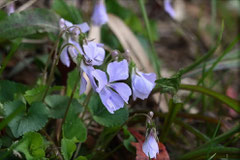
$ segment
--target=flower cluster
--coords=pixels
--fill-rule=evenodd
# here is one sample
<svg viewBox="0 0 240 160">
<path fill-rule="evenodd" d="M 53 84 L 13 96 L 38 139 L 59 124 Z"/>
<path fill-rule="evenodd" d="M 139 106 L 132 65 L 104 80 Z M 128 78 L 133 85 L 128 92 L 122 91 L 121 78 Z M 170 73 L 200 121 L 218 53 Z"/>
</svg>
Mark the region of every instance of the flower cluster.
<svg viewBox="0 0 240 160">
<path fill-rule="evenodd" d="M 84 72 L 89 79 L 89 80 L 94 91 L 98 93 L 100 97 L 102 102 L 108 111 L 112 114 L 119 109 L 124 107 L 124 103 L 128 103 L 130 95 L 133 95 L 133 99 L 139 98 L 143 100 L 147 98 L 155 85 L 156 75 L 153 73 L 145 73 L 141 72 L 135 67 L 130 68 L 132 72 L 131 77 L 131 88 L 123 81 L 129 79 L 129 65 L 127 60 L 117 56 L 114 61 L 111 62 L 107 65 L 106 72 L 95 68 L 103 64 L 105 57 L 105 51 L 102 44 L 96 43 L 93 41 L 89 41 L 85 39 L 79 42 L 79 36 L 90 29 L 86 23 L 75 25 L 63 19 L 59 21 L 60 28 L 63 32 L 63 38 L 64 40 L 63 45 L 65 46 L 62 50 L 60 57 L 61 62 L 68 67 L 70 66 L 71 60 L 78 65 L 81 72 L 80 91 L 80 95 L 85 92 L 87 84 L 87 80 L 82 76 Z M 79 63 L 77 57 L 79 56 L 81 57 Z"/>
</svg>

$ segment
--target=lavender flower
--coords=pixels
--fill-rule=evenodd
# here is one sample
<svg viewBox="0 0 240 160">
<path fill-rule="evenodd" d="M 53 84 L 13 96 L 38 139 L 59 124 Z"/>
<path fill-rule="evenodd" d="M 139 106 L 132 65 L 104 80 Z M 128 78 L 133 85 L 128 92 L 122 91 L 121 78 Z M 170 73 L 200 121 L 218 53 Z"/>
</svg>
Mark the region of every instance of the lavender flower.
<svg viewBox="0 0 240 160">
<path fill-rule="evenodd" d="M 106 74 L 106 73 L 102 71 L 97 69 L 92 72 L 93 77 L 98 81 L 98 85 L 96 89 L 96 90 L 99 94 L 102 102 L 110 113 L 112 113 L 112 114 L 117 110 L 124 107 L 124 102 L 128 103 L 129 98 L 132 93 L 130 87 L 126 84 L 122 82 L 117 82 L 115 81 L 126 80 L 128 77 L 128 64 L 126 60 L 125 60 L 118 62 L 116 61 L 108 64 L 107 68 L 107 72 L 109 76 L 109 81 Z"/>
<path fill-rule="evenodd" d="M 94 8 L 93 14 L 91 18 L 92 21 L 94 25 L 99 26 L 103 25 L 104 24 L 108 21 L 108 18 L 106 8 L 104 4 L 104 1 L 102 0 L 98 0 L 95 5 Z"/>
<path fill-rule="evenodd" d="M 88 31 L 89 31 L 90 28 L 89 27 L 87 23 L 85 22 L 81 24 L 77 24 L 75 25 L 68 21 L 62 18 L 59 20 L 59 26 L 61 31 L 64 30 L 65 30 L 70 27 L 73 27 L 68 30 L 71 32 L 72 32 L 76 29 L 77 32 L 76 32 L 79 36 L 80 32 L 79 28 L 80 28 L 82 33 L 84 33 Z"/>
<path fill-rule="evenodd" d="M 133 68 L 132 73 L 132 85 L 133 95 L 133 99 L 136 100 L 136 98 L 139 98 L 143 100 L 147 98 L 151 92 L 155 85 L 156 75 L 155 73 L 143 73 L 139 71 L 135 68 Z"/>
<path fill-rule="evenodd" d="M 70 66 L 70 62 L 71 62 L 69 55 L 70 53 L 71 58 L 74 60 L 77 56 L 79 52 L 82 54 L 83 54 L 82 50 L 79 44 L 78 39 L 79 35 L 82 32 L 83 33 L 87 32 L 89 29 L 89 25 L 88 27 L 87 23 L 77 24 L 79 25 L 74 25 L 70 22 L 61 18 L 59 22 L 59 26 L 61 31 L 69 29 L 69 32 L 65 32 L 63 35 L 64 41 L 63 45 L 69 43 L 75 46 L 76 47 L 70 46 L 68 46 L 63 49 L 61 55 L 60 54 L 60 59 L 63 64 L 68 67 Z M 69 28 L 70 26 L 72 28 Z M 80 32 L 80 29 L 82 31 Z"/>
<path fill-rule="evenodd" d="M 10 3 L 7 7 L 6 6 L 7 10 L 8 15 L 10 15 L 15 12 L 15 5 L 13 1 L 12 3 Z"/>
<path fill-rule="evenodd" d="M 95 90 L 97 87 L 96 82 L 95 84 L 94 76 L 93 78 L 92 73 L 94 70 L 93 66 L 98 66 L 102 64 L 104 60 L 105 56 L 105 51 L 102 47 L 102 45 L 98 45 L 97 43 L 93 42 L 88 42 L 88 44 L 87 45 L 83 45 L 84 52 L 83 57 L 84 55 L 84 59 L 81 64 L 81 68 L 83 72 L 85 72 L 89 79 L 93 89 Z M 81 94 L 85 92 L 87 83 L 86 79 L 82 76 L 81 75 L 80 94 Z"/>
<path fill-rule="evenodd" d="M 148 135 L 147 136 L 143 144 L 142 149 L 146 156 L 147 156 L 151 158 L 156 158 L 156 154 L 159 153 L 159 149 L 158 144 L 154 135 L 155 133 L 153 129 L 152 129 Z"/>
<path fill-rule="evenodd" d="M 172 6 L 171 4 L 171 0 L 164 0 L 164 8 L 167 13 L 174 19 L 175 19 L 176 15 L 175 11 Z"/>
</svg>

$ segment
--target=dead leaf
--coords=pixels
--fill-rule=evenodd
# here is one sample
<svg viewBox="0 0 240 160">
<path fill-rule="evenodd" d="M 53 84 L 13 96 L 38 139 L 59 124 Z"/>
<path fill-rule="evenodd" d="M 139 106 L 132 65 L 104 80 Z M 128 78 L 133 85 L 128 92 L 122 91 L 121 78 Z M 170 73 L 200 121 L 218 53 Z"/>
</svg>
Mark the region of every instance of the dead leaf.
<svg viewBox="0 0 240 160">
<path fill-rule="evenodd" d="M 148 72 L 153 72 L 153 68 L 151 63 L 150 62 L 148 56 L 147 58 L 147 54 L 138 40 L 134 34 L 130 29 L 121 19 L 116 16 L 112 14 L 108 14 L 109 19 L 108 24 L 109 28 L 111 29 L 118 39 L 122 45 L 125 50 L 129 50 L 130 51 L 130 55 L 132 59 L 136 64 L 139 69 Z"/>
</svg>

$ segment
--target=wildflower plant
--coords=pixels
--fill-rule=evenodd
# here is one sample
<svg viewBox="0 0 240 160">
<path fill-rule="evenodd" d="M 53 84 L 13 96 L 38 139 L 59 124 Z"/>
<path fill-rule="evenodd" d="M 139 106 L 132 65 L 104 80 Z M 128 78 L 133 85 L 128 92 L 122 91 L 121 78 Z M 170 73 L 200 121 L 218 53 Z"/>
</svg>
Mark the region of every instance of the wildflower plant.
<svg viewBox="0 0 240 160">
<path fill-rule="evenodd" d="M 157 37 L 157 32 L 154 28 L 154 22 L 149 23 L 143 0 L 138 0 L 146 27 L 146 29 L 138 16 L 131 11 L 121 6 L 115 1 L 98 0 L 88 4 L 92 5 L 93 11 L 89 13 L 65 2 L 64 0 L 54 0 L 50 9 L 42 8 L 26 9 L 33 4 L 28 3 L 20 7 L 18 3 L 10 3 L 0 2 L 6 12 L 0 12 L 0 41 L 1 51 L 9 51 L 8 55 L 1 60 L 0 77 L 0 159 L 25 159 L 29 160 L 52 159 L 68 160 L 73 159 L 79 160 L 92 159 L 110 159 L 120 155 L 115 153 L 120 148 L 131 156 L 121 155 L 119 159 L 123 157 L 141 159 L 170 159 L 169 157 L 184 159 L 198 159 L 203 157 L 198 153 L 204 153 L 204 158 L 210 159 L 216 154 L 223 159 L 222 153 L 239 158 L 239 149 L 235 147 L 238 136 L 234 134 L 239 132 L 240 127 L 238 123 L 225 133 L 217 133 L 224 125 L 212 117 L 208 117 L 199 111 L 197 116 L 187 111 L 186 106 L 195 105 L 189 100 L 194 98 L 191 93 L 185 97 L 177 91 L 182 90 L 187 90 L 209 96 L 218 101 L 217 105 L 222 104 L 238 113 L 240 112 L 238 101 L 205 86 L 204 80 L 209 74 L 213 74 L 214 69 L 218 64 L 239 40 L 238 36 L 216 61 L 206 62 L 219 46 L 223 33 L 223 26 L 220 32 L 216 45 L 207 53 L 188 66 L 181 69 L 171 76 L 162 76 L 157 51 L 154 46 L 154 41 Z M 173 152 L 177 145 L 172 145 L 173 141 L 181 140 L 179 134 L 184 127 L 198 138 L 199 146 L 193 151 L 186 153 L 186 149 L 176 156 Z M 207 121 L 211 123 L 218 124 L 213 136 L 202 133 L 185 122 L 192 122 L 196 119 Z M 202 75 L 197 85 L 182 84 L 182 79 L 198 69 L 202 69 Z M 17 65 L 13 57 L 15 52 L 25 53 L 26 48 L 32 51 L 33 57 L 24 57 Z M 97 43 L 94 38 L 89 39 L 89 32 L 96 25 L 102 36 L 101 41 Z M 161 4 L 172 18 L 176 16 L 170 0 L 165 0 Z M 32 65 L 36 63 L 38 70 L 26 75 L 17 74 L 24 68 L 35 69 Z M 164 105 L 168 108 L 165 114 L 161 112 Z M 142 127 L 144 123 L 142 117 L 146 118 L 146 126 Z M 15 82 L 8 79 L 18 78 Z M 184 119 L 190 118 L 194 120 L 188 121 Z M 185 138 L 182 143 L 188 143 Z M 237 114 L 232 118 L 238 118 Z M 14 70 L 9 71 L 12 66 Z M 226 128 L 220 130 L 224 132 Z M 212 102 L 212 106 L 216 104 Z"/>
</svg>

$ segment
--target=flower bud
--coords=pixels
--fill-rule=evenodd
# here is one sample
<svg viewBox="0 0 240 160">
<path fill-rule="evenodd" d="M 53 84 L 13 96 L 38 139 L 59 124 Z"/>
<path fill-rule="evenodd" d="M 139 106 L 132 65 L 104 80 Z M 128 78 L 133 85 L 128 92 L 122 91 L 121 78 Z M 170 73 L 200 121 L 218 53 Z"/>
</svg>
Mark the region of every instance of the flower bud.
<svg viewBox="0 0 240 160">
<path fill-rule="evenodd" d="M 108 21 L 108 18 L 106 8 L 103 0 L 98 0 L 95 5 L 94 7 L 93 14 L 91 19 L 94 25 L 98 26 L 102 26 L 104 24 Z"/>
</svg>

